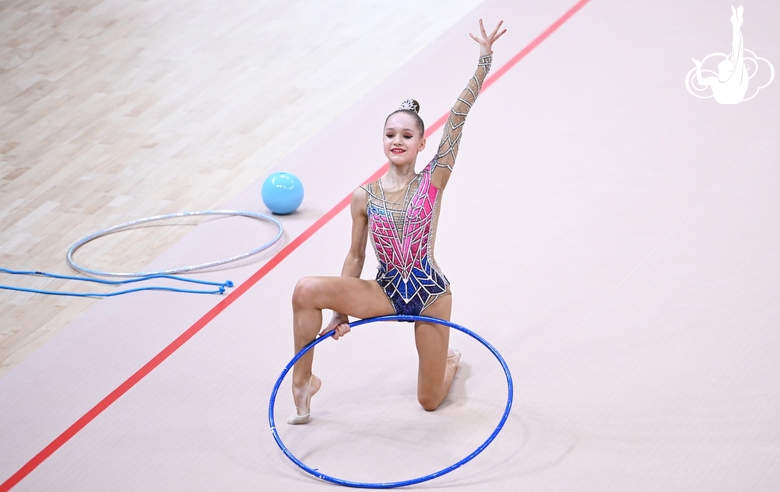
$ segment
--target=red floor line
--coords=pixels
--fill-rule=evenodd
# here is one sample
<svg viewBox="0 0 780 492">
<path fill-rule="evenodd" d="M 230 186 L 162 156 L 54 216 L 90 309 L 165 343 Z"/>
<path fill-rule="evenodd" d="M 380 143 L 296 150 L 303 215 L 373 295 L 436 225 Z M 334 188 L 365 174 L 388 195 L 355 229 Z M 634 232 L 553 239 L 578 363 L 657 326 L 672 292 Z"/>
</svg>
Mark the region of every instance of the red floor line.
<svg viewBox="0 0 780 492">
<path fill-rule="evenodd" d="M 63 445 L 158 366 L 266 275 L 309 238 L 349 205 L 352 195 L 348 195 L 301 234 L 295 238 L 250 277 L 205 314 L 154 357 L 87 412 L 44 448 L 4 482 L 0 486 L 0 492 L 7 492 L 28 475 Z M 482 91 L 487 90 L 496 80 L 502 76 L 586 4 L 590 0 L 581 0 L 500 68 L 483 83 Z M 447 121 L 448 112 L 427 129 L 426 138 L 439 129 Z M 388 170 L 388 162 L 381 167 L 366 180 L 363 184 L 376 180 Z"/>
<path fill-rule="evenodd" d="M 572 7 L 544 31 L 494 73 L 483 83 L 482 91 L 487 90 L 496 80 L 502 76 L 555 31 L 564 23 L 581 9 L 590 0 L 581 0 Z"/>
</svg>

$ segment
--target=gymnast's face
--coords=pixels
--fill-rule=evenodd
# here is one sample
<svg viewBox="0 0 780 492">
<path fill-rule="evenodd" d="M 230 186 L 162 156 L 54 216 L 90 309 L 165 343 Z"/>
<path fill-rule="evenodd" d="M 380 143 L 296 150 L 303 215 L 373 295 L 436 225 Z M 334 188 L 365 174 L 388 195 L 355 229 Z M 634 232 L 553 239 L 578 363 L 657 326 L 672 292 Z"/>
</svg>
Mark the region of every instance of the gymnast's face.
<svg viewBox="0 0 780 492">
<path fill-rule="evenodd" d="M 425 140 L 420 132 L 419 128 L 415 119 L 412 115 L 401 112 L 392 114 L 387 120 L 385 125 L 383 142 L 385 155 L 394 165 L 404 165 L 416 163 L 417 154 L 425 148 Z"/>
</svg>

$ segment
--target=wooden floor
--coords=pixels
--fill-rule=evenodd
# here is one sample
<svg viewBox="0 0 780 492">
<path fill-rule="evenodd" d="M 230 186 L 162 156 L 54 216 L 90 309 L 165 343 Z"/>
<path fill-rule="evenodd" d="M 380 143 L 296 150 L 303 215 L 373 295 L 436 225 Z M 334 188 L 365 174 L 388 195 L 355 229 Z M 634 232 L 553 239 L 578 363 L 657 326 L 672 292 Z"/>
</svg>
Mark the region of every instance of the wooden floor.
<svg viewBox="0 0 780 492">
<path fill-rule="evenodd" d="M 160 0 L 156 1 L 76 0 L 56 2 L 20 0 L 0 2 L 0 267 L 71 274 L 64 257 L 70 245 L 91 232 L 123 222 L 159 214 L 218 208 L 267 172 L 268 167 L 293 151 L 449 28 L 481 0 L 379 1 L 347 0 L 332 2 Z M 95 300 L 0 291 L 0 377 L 9 371 L 94 304 Z M 77 257 L 88 266 L 113 271 L 137 271 L 191 230 L 187 227 L 164 227 L 106 238 Z M 66 281 L 0 276 L 0 284 L 52 290 L 94 291 L 94 287 Z"/>
</svg>

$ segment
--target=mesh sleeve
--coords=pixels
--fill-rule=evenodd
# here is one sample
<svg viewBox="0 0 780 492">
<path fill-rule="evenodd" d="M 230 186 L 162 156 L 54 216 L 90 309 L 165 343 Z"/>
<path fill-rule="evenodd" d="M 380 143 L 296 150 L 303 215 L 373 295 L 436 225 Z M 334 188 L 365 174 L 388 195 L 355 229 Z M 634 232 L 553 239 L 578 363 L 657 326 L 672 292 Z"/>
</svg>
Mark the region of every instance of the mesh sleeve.
<svg viewBox="0 0 780 492">
<path fill-rule="evenodd" d="M 449 117 L 444 127 L 441 141 L 439 145 L 436 157 L 436 166 L 447 168 L 451 171 L 456 159 L 463 126 L 469 111 L 476 100 L 485 79 L 490 69 L 492 61 L 492 55 L 480 56 L 477 69 L 451 109 Z"/>
</svg>

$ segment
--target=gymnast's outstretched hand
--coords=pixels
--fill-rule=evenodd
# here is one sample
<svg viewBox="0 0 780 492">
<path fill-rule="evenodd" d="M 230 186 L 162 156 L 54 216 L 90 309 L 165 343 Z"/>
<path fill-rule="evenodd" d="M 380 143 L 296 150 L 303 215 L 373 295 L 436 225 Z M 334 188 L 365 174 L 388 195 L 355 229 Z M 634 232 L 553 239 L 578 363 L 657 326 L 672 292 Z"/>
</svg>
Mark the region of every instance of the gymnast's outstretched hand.
<svg viewBox="0 0 780 492">
<path fill-rule="evenodd" d="M 334 312 L 333 317 L 328 325 L 320 332 L 319 336 L 322 336 L 330 331 L 335 329 L 335 333 L 331 336 L 334 340 L 338 340 L 338 339 L 351 331 L 349 324 L 348 316 Z"/>
<path fill-rule="evenodd" d="M 470 37 L 480 44 L 480 55 L 483 56 L 492 54 L 492 44 L 506 32 L 506 28 L 498 32 L 504 20 L 501 20 L 496 27 L 488 37 L 484 27 L 482 19 L 480 19 L 479 24 L 480 26 L 481 38 L 478 38 L 469 32 Z"/>
</svg>

